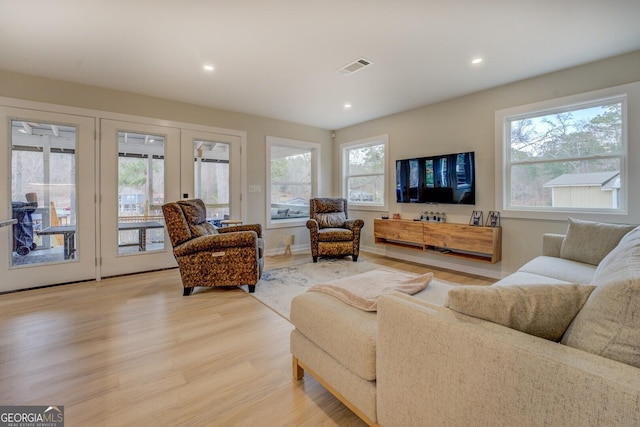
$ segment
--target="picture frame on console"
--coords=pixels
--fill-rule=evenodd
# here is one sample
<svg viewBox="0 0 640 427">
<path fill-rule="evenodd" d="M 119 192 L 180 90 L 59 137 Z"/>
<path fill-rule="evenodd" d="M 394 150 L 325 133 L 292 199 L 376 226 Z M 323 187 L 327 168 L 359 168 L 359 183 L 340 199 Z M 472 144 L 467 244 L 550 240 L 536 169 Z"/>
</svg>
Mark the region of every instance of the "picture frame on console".
<svg viewBox="0 0 640 427">
<path fill-rule="evenodd" d="M 497 211 L 489 211 L 489 212 L 485 226 L 490 227 L 499 227 L 500 225 L 500 213 Z"/>
<path fill-rule="evenodd" d="M 469 225 L 474 226 L 482 226 L 483 224 L 483 211 L 476 211 L 474 210 L 471 216 L 470 220 Z"/>
</svg>

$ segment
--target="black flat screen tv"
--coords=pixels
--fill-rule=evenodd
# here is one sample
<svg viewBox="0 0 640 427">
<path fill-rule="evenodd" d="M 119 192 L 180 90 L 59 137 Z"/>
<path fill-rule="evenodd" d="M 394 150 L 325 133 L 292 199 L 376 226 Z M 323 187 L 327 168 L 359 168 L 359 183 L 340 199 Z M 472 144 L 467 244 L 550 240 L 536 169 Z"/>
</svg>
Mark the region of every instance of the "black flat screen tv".
<svg viewBox="0 0 640 427">
<path fill-rule="evenodd" d="M 475 165 L 474 152 L 465 152 L 442 155 L 396 160 L 396 198 L 398 203 L 434 203 L 475 205 Z"/>
</svg>

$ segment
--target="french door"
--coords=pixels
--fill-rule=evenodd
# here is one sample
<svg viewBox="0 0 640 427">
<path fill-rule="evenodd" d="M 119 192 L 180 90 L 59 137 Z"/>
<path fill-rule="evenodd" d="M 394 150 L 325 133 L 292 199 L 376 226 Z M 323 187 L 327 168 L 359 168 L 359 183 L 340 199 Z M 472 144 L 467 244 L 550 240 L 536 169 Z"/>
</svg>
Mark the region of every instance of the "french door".
<svg viewBox="0 0 640 427">
<path fill-rule="evenodd" d="M 0 229 L 0 272 L 0 292 L 38 286 L 92 279 L 96 277 L 95 141 L 95 119 L 90 117 L 0 106 L 0 121 L 1 149 L 6 155 L 2 157 L 4 174 L 0 176 L 0 209 L 2 219 L 16 219 L 16 225 Z"/>
<path fill-rule="evenodd" d="M 0 140 L 0 148 L 6 155 L 0 157 L 5 173 L 0 175 L 0 220 L 16 218 L 17 225 L 0 228 L 0 285 L 0 292 L 61 283 L 80 281 L 171 267 L 176 265 L 160 208 L 165 202 L 194 197 L 202 198 L 206 202 L 208 219 L 219 223 L 225 219 L 243 220 L 242 138 L 232 133 L 199 131 L 172 127 L 70 114 L 0 106 Z"/>
<path fill-rule="evenodd" d="M 166 201 L 178 200 L 180 193 L 180 128 L 101 119 L 100 124 L 101 143 L 100 154 L 100 252 L 99 275 L 103 277 L 166 268 L 176 265 L 164 223 L 161 207 Z"/>
<path fill-rule="evenodd" d="M 242 220 L 243 216 L 241 192 L 242 179 L 241 174 L 241 140 L 239 136 L 220 133 L 190 130 L 184 129 L 181 134 L 181 196 L 188 198 L 199 198 L 203 200 L 207 208 L 207 218 L 217 225 L 221 225 L 221 221 L 228 219 Z"/>
</svg>

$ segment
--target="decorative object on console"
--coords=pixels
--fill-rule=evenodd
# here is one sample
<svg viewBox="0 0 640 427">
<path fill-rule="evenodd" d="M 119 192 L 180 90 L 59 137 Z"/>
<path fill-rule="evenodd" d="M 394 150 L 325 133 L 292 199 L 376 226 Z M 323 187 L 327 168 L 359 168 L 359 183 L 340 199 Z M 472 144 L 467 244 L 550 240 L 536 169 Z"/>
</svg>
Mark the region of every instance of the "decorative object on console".
<svg viewBox="0 0 640 427">
<path fill-rule="evenodd" d="M 399 213 L 394 213 L 393 215 L 393 219 L 396 220 L 402 219 L 401 218 L 401 217 Z"/>
<path fill-rule="evenodd" d="M 446 222 L 446 213 L 444 212 L 432 212 L 434 211 L 429 212 L 425 211 L 421 216 L 420 220 L 430 222 Z"/>
<path fill-rule="evenodd" d="M 500 213 L 497 211 L 490 211 L 488 215 L 486 224 L 485 225 L 489 227 L 496 227 L 500 226 Z"/>
<path fill-rule="evenodd" d="M 483 211 L 476 211 L 474 210 L 471 216 L 470 220 L 469 225 L 476 226 L 482 226 L 483 224 Z"/>
</svg>

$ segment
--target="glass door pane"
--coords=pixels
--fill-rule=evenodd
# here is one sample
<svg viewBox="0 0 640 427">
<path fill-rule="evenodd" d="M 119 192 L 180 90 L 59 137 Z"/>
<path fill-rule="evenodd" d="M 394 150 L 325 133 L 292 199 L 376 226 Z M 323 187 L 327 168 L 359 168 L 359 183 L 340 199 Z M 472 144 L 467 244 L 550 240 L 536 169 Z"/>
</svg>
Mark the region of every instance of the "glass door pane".
<svg viewBox="0 0 640 427">
<path fill-rule="evenodd" d="M 164 240 L 164 222 L 161 207 L 164 202 L 164 148 L 165 136 L 118 131 L 118 142 L 118 255 L 134 254 L 138 252 L 164 250 Z"/>
<path fill-rule="evenodd" d="M 229 160 L 230 144 L 226 143 L 200 140 L 194 140 L 194 175 L 195 197 L 203 200 L 207 208 L 207 218 L 211 220 L 216 226 L 221 227 L 220 221 L 230 218 L 230 165 Z"/>
<path fill-rule="evenodd" d="M 76 228 L 76 158 L 77 132 L 76 127 L 43 122 L 30 122 L 22 120 L 11 120 L 11 163 L 12 167 L 11 182 L 11 194 L 12 216 L 18 222 L 13 227 L 13 247 L 12 266 L 42 263 L 71 262 L 80 257 L 75 242 L 79 232 Z"/>
</svg>

